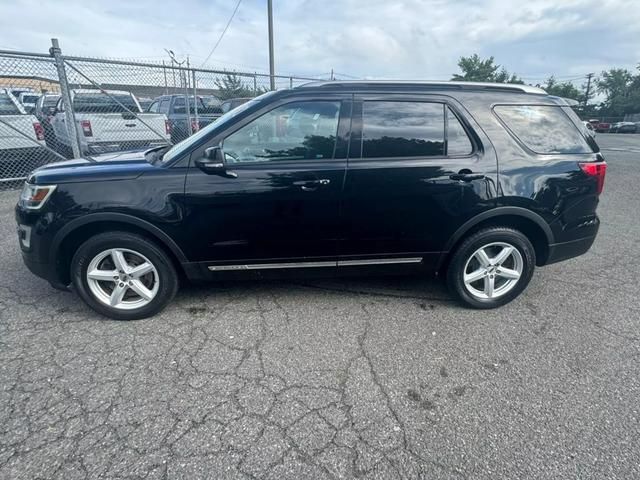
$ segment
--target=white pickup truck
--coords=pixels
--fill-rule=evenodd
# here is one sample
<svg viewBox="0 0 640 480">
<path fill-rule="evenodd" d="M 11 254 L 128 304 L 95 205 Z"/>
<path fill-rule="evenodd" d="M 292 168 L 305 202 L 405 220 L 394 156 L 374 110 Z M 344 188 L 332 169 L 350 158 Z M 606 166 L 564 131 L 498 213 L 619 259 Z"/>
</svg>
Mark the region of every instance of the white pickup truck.
<svg viewBox="0 0 640 480">
<path fill-rule="evenodd" d="M 27 114 L 23 107 L 9 90 L 0 89 L 0 182 L 9 179 L 21 178 L 42 163 L 46 156 L 44 129 L 35 116 Z"/>
<path fill-rule="evenodd" d="M 82 154 L 97 154 L 153 147 L 170 143 L 170 127 L 165 114 L 143 113 L 135 96 L 128 91 L 88 89 L 78 89 L 70 91 L 75 118 L 76 127 Z M 55 114 L 51 122 L 58 146 L 66 156 L 72 152 L 69 132 L 67 128 L 63 100 L 59 99 Z"/>
</svg>

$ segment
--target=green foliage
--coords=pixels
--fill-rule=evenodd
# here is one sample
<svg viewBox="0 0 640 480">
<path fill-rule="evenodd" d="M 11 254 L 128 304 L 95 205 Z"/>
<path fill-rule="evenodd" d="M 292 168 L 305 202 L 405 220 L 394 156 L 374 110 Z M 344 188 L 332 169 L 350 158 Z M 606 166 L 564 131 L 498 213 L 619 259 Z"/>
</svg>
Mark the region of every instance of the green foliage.
<svg viewBox="0 0 640 480">
<path fill-rule="evenodd" d="M 266 92 L 266 88 L 259 86 L 254 89 L 253 80 L 249 79 L 251 83 L 245 83 L 241 77 L 233 73 L 226 73 L 223 77 L 215 79 L 215 85 L 219 92 L 217 95 L 220 99 L 225 100 L 233 98 L 246 97 L 254 97 Z"/>
<path fill-rule="evenodd" d="M 458 65 L 462 73 L 453 75 L 452 80 L 463 81 L 488 82 L 524 84 L 524 82 L 514 74 L 510 74 L 505 68 L 496 63 L 493 55 L 487 59 L 481 59 L 476 53 L 469 57 L 461 57 L 458 63 Z"/>
<path fill-rule="evenodd" d="M 640 112 L 640 73 L 635 75 L 627 69 L 614 68 L 607 71 L 603 71 L 601 75 L 596 81 L 596 86 L 599 93 L 603 94 L 605 98 L 601 105 L 601 111 L 609 116 L 623 116 L 630 113 L 636 113 Z"/>
<path fill-rule="evenodd" d="M 583 102 L 585 93 L 570 82 L 558 82 L 553 75 L 547 79 L 543 88 L 551 95 L 566 98 L 573 99 L 579 102 Z M 590 92 L 590 97 L 592 96 Z"/>
</svg>

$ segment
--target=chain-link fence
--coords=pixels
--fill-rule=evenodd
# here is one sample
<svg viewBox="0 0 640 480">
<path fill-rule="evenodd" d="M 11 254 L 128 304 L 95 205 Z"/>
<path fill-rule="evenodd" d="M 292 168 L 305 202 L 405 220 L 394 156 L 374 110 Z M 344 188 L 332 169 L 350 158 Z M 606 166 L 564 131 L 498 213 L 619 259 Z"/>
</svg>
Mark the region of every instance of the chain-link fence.
<svg viewBox="0 0 640 480">
<path fill-rule="evenodd" d="M 271 77 L 264 74 L 191 68 L 174 60 L 157 64 L 68 56 L 64 56 L 55 40 L 48 54 L 0 50 L 0 187 L 20 184 L 32 170 L 45 163 L 83 156 L 96 156 L 125 150 L 142 149 L 179 142 L 214 121 L 223 114 L 248 100 L 269 90 Z M 290 88 L 315 79 L 289 76 L 274 76 L 275 89 Z"/>
</svg>

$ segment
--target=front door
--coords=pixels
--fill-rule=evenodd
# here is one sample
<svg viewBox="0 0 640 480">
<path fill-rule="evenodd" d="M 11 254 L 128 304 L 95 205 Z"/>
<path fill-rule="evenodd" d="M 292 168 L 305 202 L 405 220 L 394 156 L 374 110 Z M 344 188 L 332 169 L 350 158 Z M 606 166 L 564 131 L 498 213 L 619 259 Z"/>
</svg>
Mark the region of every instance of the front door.
<svg viewBox="0 0 640 480">
<path fill-rule="evenodd" d="M 261 268 L 268 266 L 328 266 L 335 265 L 339 232 L 339 207 L 345 172 L 347 143 L 343 133 L 349 129 L 351 103 L 337 98 L 320 100 L 306 99 L 281 103 L 239 127 L 230 127 L 229 133 L 224 132 L 221 144 L 224 152 L 227 174 L 207 174 L 195 166 L 192 157 L 185 188 L 187 218 L 184 224 L 192 241 L 192 250 L 187 254 L 192 261 L 205 262 L 210 270 Z"/>
<path fill-rule="evenodd" d="M 424 95 L 413 97 L 391 97 L 362 96 L 354 102 L 353 128 L 347 176 L 343 195 L 344 239 L 340 247 L 340 256 L 345 265 L 373 263 L 421 263 L 430 266 L 436 262 L 448 239 L 458 226 L 490 205 L 495 197 L 496 165 L 495 155 L 487 142 L 483 143 L 468 119 L 461 115 L 461 108 L 440 97 Z"/>
</svg>

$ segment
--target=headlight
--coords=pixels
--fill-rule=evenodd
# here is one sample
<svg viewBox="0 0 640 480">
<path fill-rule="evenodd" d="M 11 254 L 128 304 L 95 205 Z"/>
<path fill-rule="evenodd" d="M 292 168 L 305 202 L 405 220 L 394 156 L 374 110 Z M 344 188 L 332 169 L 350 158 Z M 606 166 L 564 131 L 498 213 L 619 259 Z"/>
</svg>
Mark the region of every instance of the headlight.
<svg viewBox="0 0 640 480">
<path fill-rule="evenodd" d="M 25 183 L 25 185 L 21 193 L 19 201 L 19 205 L 24 208 L 30 210 L 38 210 L 44 205 L 56 188 L 56 185 L 44 186 Z"/>
</svg>

